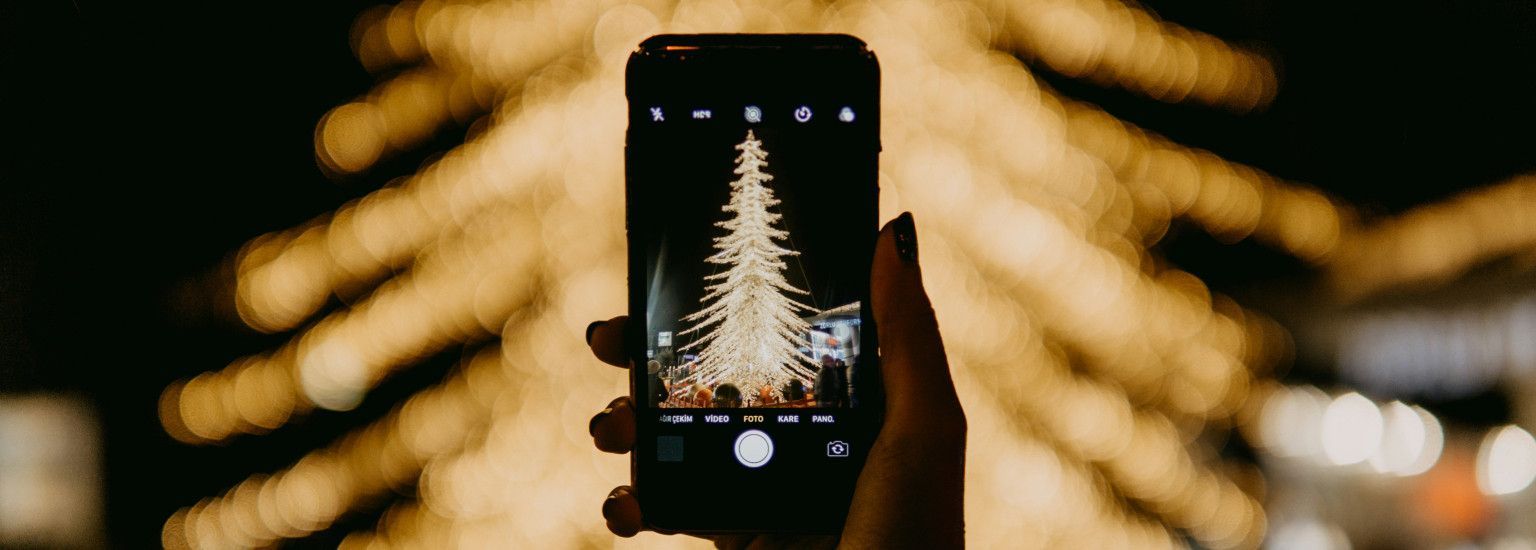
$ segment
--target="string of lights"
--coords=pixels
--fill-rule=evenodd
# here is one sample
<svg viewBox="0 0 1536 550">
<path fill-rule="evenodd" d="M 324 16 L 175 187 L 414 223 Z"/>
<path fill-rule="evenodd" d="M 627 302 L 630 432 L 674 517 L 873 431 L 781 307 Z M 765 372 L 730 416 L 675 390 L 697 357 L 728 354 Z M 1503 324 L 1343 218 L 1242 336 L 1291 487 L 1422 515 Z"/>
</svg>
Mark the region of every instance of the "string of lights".
<svg viewBox="0 0 1536 550">
<path fill-rule="evenodd" d="M 1066 286 L 1028 295 L 1027 303 L 1071 302 L 1050 308 L 1042 317 L 1053 319 L 1054 329 L 1085 335 L 1085 330 L 1071 331 L 1072 327 L 1105 327 L 1091 330 L 1115 331 L 1099 340 L 1082 344 L 1084 350 L 1119 350 L 1157 327 L 1180 327 L 1198 331 L 1210 313 L 1197 308 L 1180 311 L 1178 295 L 1144 298 L 1150 302 L 1174 307 L 1113 307 L 1080 297 L 1097 293 L 1111 297 L 1119 296 L 1114 283 L 1133 276 L 1136 266 L 1114 265 L 1114 256 L 1072 235 L 1085 233 L 1083 219 L 1071 210 L 1034 208 L 1034 201 L 1014 203 L 997 182 L 1006 177 L 989 173 L 984 160 L 970 161 L 965 154 L 922 133 L 905 129 L 908 117 L 892 117 L 892 132 L 898 139 L 886 139 L 894 190 L 903 202 L 922 207 L 917 210 L 923 219 L 933 218 L 942 231 L 947 220 L 967 220 L 954 231 L 966 233 L 965 242 L 974 244 L 980 262 L 1003 263 L 988 280 L 995 284 L 999 277 L 1012 277 L 1031 284 Z M 956 129 L 957 133 L 978 133 L 983 143 L 1015 143 L 1028 139 L 1019 132 L 994 135 L 967 127 Z M 1124 314 L 1134 324 L 1140 318 L 1169 310 L 1178 316 L 1165 322 L 1154 320 L 1141 325 L 1107 321 L 1104 315 Z M 1035 247 L 1018 255 L 1016 264 L 1007 262 L 998 245 L 1014 242 Z M 1082 307 L 1081 322 L 1062 318 L 1061 308 Z M 1121 370 L 1122 379 L 1134 386 L 1155 387 L 1155 384 L 1136 384 L 1138 372 Z M 1007 106 L 981 101 L 982 113 L 996 107 L 1007 121 Z M 1126 356 L 1101 363 L 1112 368 L 1126 369 Z M 1043 178 L 1039 174 L 1018 173 L 1015 177 L 1024 183 Z M 935 81 L 931 74 L 908 75 L 913 82 Z M 1050 271 L 1059 266 L 1068 266 L 1077 271 L 1070 276 Z M 1168 370 L 1164 364 L 1145 370 L 1158 374 Z M 1091 272 L 1094 265 L 1113 272 L 1100 275 Z M 917 124 L 927 124 L 932 118 L 914 115 Z M 1135 357 L 1157 356 L 1143 351 L 1124 355 Z M 946 59 L 965 59 L 961 55 L 945 51 Z M 1066 173 L 1068 186 L 1078 183 L 1071 172 Z M 1184 347 L 1182 341 L 1169 341 L 1169 348 Z M 1220 329 L 1230 334 L 1235 327 L 1222 318 L 1229 325 Z M 892 56 L 901 61 L 899 47 Z M 899 139 L 909 135 L 919 136 L 911 140 Z M 895 73 L 888 78 L 906 80 Z M 1033 188 L 1022 183 L 1011 186 Z M 1078 223 L 1061 222 L 1061 217 Z M 946 181 L 953 185 L 934 185 Z"/>
<path fill-rule="evenodd" d="M 1536 176 L 1521 175 L 1486 187 L 1470 191 L 1441 202 L 1413 209 L 1375 224 L 1344 244 L 1340 259 L 1330 266 L 1327 274 L 1332 285 L 1345 299 L 1356 300 L 1396 288 L 1427 285 L 1448 280 L 1486 261 L 1524 253 L 1536 239 Z"/>
<path fill-rule="evenodd" d="M 1193 102 L 1244 113 L 1267 106 L 1277 90 L 1277 81 L 1270 63 L 1260 54 L 1235 48 L 1210 35 L 1164 21 L 1152 13 L 1115 1 L 1061 0 L 1036 0 L 1019 2 L 986 1 L 990 20 L 1002 22 L 1004 40 L 1028 57 L 1035 58 L 1060 74 L 1118 86 L 1164 102 Z"/>
<path fill-rule="evenodd" d="M 988 334 L 972 321 L 979 333 L 950 343 L 951 350 L 970 374 L 985 379 L 986 393 L 1049 436 L 1058 447 L 1082 461 L 1095 464 L 1118 493 L 1143 503 L 1152 513 L 1171 524 L 1191 530 L 1215 546 L 1232 546 L 1244 538 L 1254 542 L 1263 531 L 1252 524 L 1262 511 L 1236 487 L 1201 464 L 1186 447 L 1178 427 L 1154 410 L 1135 408 L 1121 388 L 1072 373 L 1071 364 L 1031 327 L 1037 324 L 1027 319 L 1020 307 L 982 285 L 955 284 L 955 278 L 978 280 L 976 274 L 954 274 L 966 265 L 941 238 L 924 238 L 925 254 L 938 250 L 929 281 L 937 303 L 993 321 L 1008 329 L 1007 349 L 999 349 L 999 335 Z M 941 323 L 966 322 L 939 309 Z M 1225 513 L 1218 517 L 1211 507 L 1219 500 Z"/>
<path fill-rule="evenodd" d="M 453 234 L 480 209 L 497 204 L 515 204 L 529 193 L 541 178 L 578 177 L 584 171 L 603 169 L 607 164 L 586 167 L 589 160 L 606 153 L 592 150 L 579 155 L 578 140 L 622 132 L 623 118 L 610 109 L 577 108 L 581 103 L 601 105 L 595 83 L 576 85 L 563 73 L 529 85 L 520 107 L 502 115 L 483 135 L 450 152 L 398 186 L 386 187 L 303 228 L 266 235 L 249 243 L 237 258 L 236 293 L 238 312 L 251 327 L 270 332 L 291 329 L 324 306 L 332 296 L 348 287 L 366 285 L 406 265 L 428 245 Z"/>
<path fill-rule="evenodd" d="M 431 458 L 462 447 L 467 440 L 486 429 L 488 414 L 506 381 L 499 376 L 499 348 L 473 355 L 460 370 L 438 385 L 415 394 L 381 420 L 347 435 L 326 448 L 312 451 L 287 468 L 268 474 L 256 473 L 218 497 L 205 498 L 194 506 L 181 509 L 162 526 L 162 543 L 165 548 L 262 547 L 283 539 L 301 537 L 329 527 L 337 518 L 363 504 L 414 481 L 423 465 Z"/>
<path fill-rule="evenodd" d="M 447 70 L 429 65 L 406 71 L 378 85 L 365 97 L 332 109 L 318 123 L 315 136 L 316 156 L 323 168 L 338 174 L 352 174 L 364 171 L 380 159 L 393 153 L 417 147 L 451 122 L 466 123 L 490 107 L 496 90 L 471 73 Z"/>
<path fill-rule="evenodd" d="M 393 370 L 408 364 L 413 359 L 497 330 L 508 315 L 530 299 L 533 289 L 527 274 L 537 257 L 530 237 L 536 229 L 522 210 L 494 209 L 475 219 L 457 236 L 423 253 L 406 273 L 385 282 L 358 304 L 328 315 L 270 354 L 238 359 L 230 366 L 169 387 L 162 395 L 161 419 L 168 432 L 187 443 L 218 442 L 237 434 L 268 431 L 315 406 L 344 411 L 359 404 L 365 393 Z"/>
</svg>

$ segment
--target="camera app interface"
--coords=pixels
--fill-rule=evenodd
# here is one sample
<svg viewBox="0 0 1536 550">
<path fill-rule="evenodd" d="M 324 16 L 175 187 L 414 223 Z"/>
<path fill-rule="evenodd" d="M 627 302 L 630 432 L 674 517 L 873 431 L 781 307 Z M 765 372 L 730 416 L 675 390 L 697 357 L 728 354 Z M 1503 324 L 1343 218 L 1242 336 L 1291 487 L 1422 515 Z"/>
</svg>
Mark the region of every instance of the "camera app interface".
<svg viewBox="0 0 1536 550">
<path fill-rule="evenodd" d="M 860 406 L 863 359 L 862 336 L 875 205 L 871 182 L 874 154 L 859 104 L 822 97 L 802 101 L 678 102 L 634 105 L 630 157 L 640 212 L 632 213 L 631 238 L 645 238 L 645 276 L 646 302 L 646 361 L 641 389 L 648 406 L 659 409 L 842 409 Z M 836 444 L 828 452 L 843 452 Z"/>
</svg>

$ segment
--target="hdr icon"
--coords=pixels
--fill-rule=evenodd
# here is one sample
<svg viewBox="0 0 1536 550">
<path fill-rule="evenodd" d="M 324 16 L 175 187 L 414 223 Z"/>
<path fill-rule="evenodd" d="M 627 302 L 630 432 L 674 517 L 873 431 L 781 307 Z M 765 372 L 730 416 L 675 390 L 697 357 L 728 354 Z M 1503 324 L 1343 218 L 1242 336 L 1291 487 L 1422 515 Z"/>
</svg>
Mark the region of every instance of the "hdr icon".
<svg viewBox="0 0 1536 550">
<path fill-rule="evenodd" d="M 849 456 L 849 447 L 847 443 L 839 440 L 835 440 L 827 443 L 827 457 L 835 457 L 844 458 Z"/>
</svg>

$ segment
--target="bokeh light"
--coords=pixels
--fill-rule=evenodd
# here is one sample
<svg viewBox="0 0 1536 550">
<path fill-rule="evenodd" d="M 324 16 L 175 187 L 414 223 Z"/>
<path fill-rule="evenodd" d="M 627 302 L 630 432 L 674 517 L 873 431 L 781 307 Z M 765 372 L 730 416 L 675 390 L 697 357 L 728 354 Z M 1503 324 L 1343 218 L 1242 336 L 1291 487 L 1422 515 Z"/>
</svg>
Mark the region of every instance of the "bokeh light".
<svg viewBox="0 0 1536 550">
<path fill-rule="evenodd" d="M 1536 438 L 1520 427 L 1511 425 L 1494 430 L 1487 435 L 1479 452 L 1477 469 L 1479 486 L 1489 495 L 1506 495 L 1523 491 L 1536 479 Z"/>
<path fill-rule="evenodd" d="M 1370 459 L 1372 466 L 1380 472 L 1404 476 L 1410 476 L 1425 472 L 1438 460 L 1444 444 L 1444 436 L 1442 427 L 1434 416 L 1421 408 L 1407 405 L 1399 401 L 1394 401 L 1383 407 L 1384 426 L 1380 444 Z"/>
<path fill-rule="evenodd" d="M 1383 420 L 1380 412 L 1372 402 L 1359 394 L 1351 392 L 1338 397 L 1331 402 L 1324 411 L 1320 432 L 1324 454 L 1333 463 L 1339 465 L 1355 464 L 1367 460 L 1381 443 Z"/>
</svg>

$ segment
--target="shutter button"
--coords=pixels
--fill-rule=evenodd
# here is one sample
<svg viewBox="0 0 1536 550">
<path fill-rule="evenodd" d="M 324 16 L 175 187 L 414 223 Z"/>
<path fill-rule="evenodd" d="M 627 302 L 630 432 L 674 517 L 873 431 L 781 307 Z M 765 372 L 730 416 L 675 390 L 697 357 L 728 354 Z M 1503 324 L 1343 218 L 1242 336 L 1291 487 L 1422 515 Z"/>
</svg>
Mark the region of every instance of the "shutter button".
<svg viewBox="0 0 1536 550">
<path fill-rule="evenodd" d="M 734 445 L 734 452 L 737 459 L 741 464 L 750 468 L 757 468 L 763 466 L 772 458 L 774 449 L 772 439 L 765 433 L 756 429 L 745 431 L 738 436 Z"/>
</svg>

